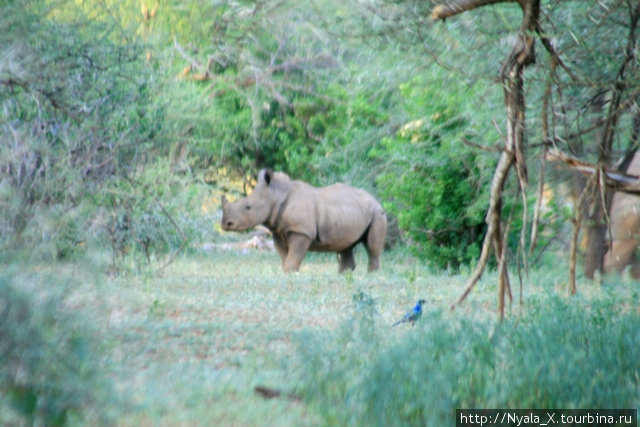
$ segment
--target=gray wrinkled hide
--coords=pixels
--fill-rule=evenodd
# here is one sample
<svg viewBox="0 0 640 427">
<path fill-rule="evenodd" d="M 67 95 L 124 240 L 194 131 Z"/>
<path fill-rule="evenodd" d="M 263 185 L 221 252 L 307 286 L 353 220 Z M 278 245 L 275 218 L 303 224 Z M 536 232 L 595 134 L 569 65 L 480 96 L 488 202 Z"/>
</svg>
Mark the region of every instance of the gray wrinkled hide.
<svg viewBox="0 0 640 427">
<path fill-rule="evenodd" d="M 636 253 L 636 249 L 640 244 L 640 197 L 621 192 L 616 192 L 613 196 L 610 211 L 611 229 L 611 233 L 613 241 L 609 244 L 609 249 L 605 255 L 604 262 L 604 271 L 622 271 L 630 264 L 632 276 L 636 278 L 640 277 L 640 262 Z M 640 176 L 640 155 L 636 152 L 625 172 L 632 175 Z"/>
<path fill-rule="evenodd" d="M 249 196 L 230 204 L 223 195 L 222 200 L 223 212 L 222 229 L 232 231 L 242 231 L 262 224 L 272 231 L 275 246 L 282 260 L 283 270 L 288 271 L 297 271 L 308 250 L 336 252 L 339 254 L 339 271 L 356 268 L 352 251 L 354 246 L 361 242 L 365 247 L 369 258 L 368 271 L 378 270 L 379 266 L 379 256 L 383 249 L 387 226 L 387 218 L 383 209 L 373 196 L 363 190 L 340 184 L 317 188 L 301 181 L 291 180 L 287 174 L 264 169 L 259 172 L 257 185 Z"/>
</svg>

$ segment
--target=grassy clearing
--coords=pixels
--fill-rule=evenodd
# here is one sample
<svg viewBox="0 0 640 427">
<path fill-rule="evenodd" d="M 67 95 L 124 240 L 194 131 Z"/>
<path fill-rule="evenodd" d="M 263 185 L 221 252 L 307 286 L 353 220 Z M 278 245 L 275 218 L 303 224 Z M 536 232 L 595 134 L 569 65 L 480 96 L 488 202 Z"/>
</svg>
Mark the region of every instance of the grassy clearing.
<svg viewBox="0 0 640 427">
<path fill-rule="evenodd" d="M 581 283 L 577 298 L 566 297 L 566 276 L 561 265 L 532 273 L 524 288 L 524 306 L 518 305 L 519 285 L 514 283 L 514 302 L 500 336 L 509 337 L 496 341 L 495 276 L 488 274 L 460 308 L 452 313 L 447 310 L 461 293 L 468 274 L 436 274 L 400 251 L 384 255 L 382 271 L 367 275 L 364 251 L 357 251 L 356 262 L 359 267 L 353 274 L 339 275 L 334 254 L 309 254 L 299 274 L 282 274 L 278 256 L 272 252 L 217 251 L 182 256 L 160 273 L 128 271 L 113 279 L 78 265 L 47 265 L 13 273 L 14 281 L 39 283 L 37 289 L 46 289 L 52 280 L 67 290 L 61 304 L 65 311 L 78 313 L 91 325 L 98 342 L 99 368 L 112 383 L 112 396 L 102 408 L 117 426 L 179 426 L 212 425 L 238 426 L 359 425 L 421 424 L 444 421 L 455 405 L 545 404 L 566 403 L 580 406 L 596 399 L 610 403 L 639 404 L 628 398 L 629 390 L 638 392 L 638 363 L 621 354 L 591 351 L 599 357 L 589 367 L 607 364 L 599 375 L 615 378 L 607 391 L 580 400 L 562 399 L 564 369 L 579 364 L 569 375 L 584 375 L 580 368 L 588 359 L 578 336 L 592 334 L 596 351 L 605 345 L 609 333 L 632 344 L 640 344 L 640 336 L 632 330 L 639 323 L 637 283 L 615 276 L 600 284 Z M 389 328 L 419 298 L 427 299 L 425 314 L 415 329 L 405 325 Z M 303 395 L 303 400 L 277 399 L 265 400 L 253 391 L 258 384 Z M 541 395 L 529 390 L 528 368 L 558 396 Z M 627 371 L 631 376 L 622 396 L 611 395 Z M 577 355 L 565 363 L 555 362 L 565 351 Z M 545 343 L 553 340 L 561 337 L 562 344 L 545 350 Z M 575 387 L 581 396 L 594 390 L 588 385 Z M 561 370 L 554 375 L 544 373 L 547 368 Z M 554 327 L 569 324 L 572 332 Z M 437 417 L 425 413 L 433 409 Z"/>
<path fill-rule="evenodd" d="M 294 369 L 300 335 L 304 332 L 331 332 L 353 315 L 353 295 L 360 290 L 374 296 L 380 301 L 380 312 L 390 322 L 402 314 L 408 304 L 419 296 L 424 289 L 416 279 L 411 283 L 402 275 L 408 266 L 396 266 L 375 276 L 364 273 L 365 259 L 358 259 L 361 268 L 353 274 L 343 276 L 336 274 L 337 262 L 332 255 L 311 255 L 299 274 L 282 274 L 277 254 L 255 252 L 247 253 L 220 251 L 205 255 L 197 255 L 179 260 L 166 269 L 160 277 L 132 275 L 121 277 L 106 286 L 115 291 L 110 310 L 107 331 L 115 354 L 114 364 L 122 379 L 120 387 L 138 391 L 134 411 L 120 418 L 119 425 L 306 425 L 319 423 L 315 415 L 309 412 L 304 404 L 281 399 L 266 401 L 254 393 L 254 386 L 263 385 L 288 390 L 295 386 Z"/>
</svg>

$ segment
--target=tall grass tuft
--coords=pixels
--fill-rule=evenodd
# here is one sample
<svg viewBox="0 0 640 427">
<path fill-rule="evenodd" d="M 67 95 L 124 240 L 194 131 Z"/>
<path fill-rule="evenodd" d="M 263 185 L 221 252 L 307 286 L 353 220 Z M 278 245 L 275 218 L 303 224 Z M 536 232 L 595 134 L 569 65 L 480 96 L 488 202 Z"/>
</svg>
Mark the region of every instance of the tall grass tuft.
<svg viewBox="0 0 640 427">
<path fill-rule="evenodd" d="M 488 321 L 479 321 L 441 311 L 426 311 L 414 328 L 390 328 L 362 312 L 355 312 L 353 321 L 347 322 L 337 336 L 305 336 L 299 353 L 305 362 L 301 364 L 301 392 L 328 425 L 403 425 L 453 425 L 456 408 L 636 408 L 640 403 L 640 319 L 636 314 L 617 309 L 611 301 L 596 301 L 587 305 L 584 301 L 550 298 L 526 308 L 528 314 L 510 319 L 497 326 Z"/>
</svg>

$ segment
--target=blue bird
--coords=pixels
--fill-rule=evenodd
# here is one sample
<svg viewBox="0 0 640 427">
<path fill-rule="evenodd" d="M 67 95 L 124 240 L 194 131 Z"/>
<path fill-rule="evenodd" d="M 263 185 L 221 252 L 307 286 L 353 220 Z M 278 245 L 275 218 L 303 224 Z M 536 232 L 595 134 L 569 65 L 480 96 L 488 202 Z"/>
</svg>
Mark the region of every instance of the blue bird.
<svg viewBox="0 0 640 427">
<path fill-rule="evenodd" d="M 393 327 L 398 325 L 402 323 L 411 322 L 412 325 L 421 317 L 422 313 L 422 306 L 425 302 L 425 299 L 420 299 L 414 307 L 404 315 L 403 319 L 399 321 L 392 325 Z"/>
</svg>

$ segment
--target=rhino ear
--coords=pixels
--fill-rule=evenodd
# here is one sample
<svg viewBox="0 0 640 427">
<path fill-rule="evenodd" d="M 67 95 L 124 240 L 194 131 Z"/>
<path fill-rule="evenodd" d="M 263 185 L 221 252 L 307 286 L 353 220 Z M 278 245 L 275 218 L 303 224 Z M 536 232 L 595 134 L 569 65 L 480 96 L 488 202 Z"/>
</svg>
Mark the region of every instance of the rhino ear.
<svg viewBox="0 0 640 427">
<path fill-rule="evenodd" d="M 264 181 L 268 186 L 271 182 L 273 177 L 273 170 L 270 168 L 266 168 L 260 170 L 258 178 L 258 181 Z"/>
<path fill-rule="evenodd" d="M 223 194 L 221 197 L 221 204 L 223 208 L 227 205 L 228 201 L 225 195 Z"/>
</svg>

